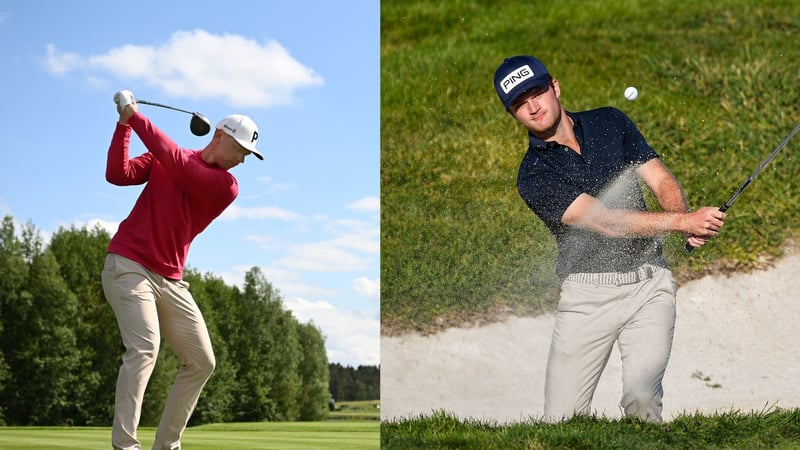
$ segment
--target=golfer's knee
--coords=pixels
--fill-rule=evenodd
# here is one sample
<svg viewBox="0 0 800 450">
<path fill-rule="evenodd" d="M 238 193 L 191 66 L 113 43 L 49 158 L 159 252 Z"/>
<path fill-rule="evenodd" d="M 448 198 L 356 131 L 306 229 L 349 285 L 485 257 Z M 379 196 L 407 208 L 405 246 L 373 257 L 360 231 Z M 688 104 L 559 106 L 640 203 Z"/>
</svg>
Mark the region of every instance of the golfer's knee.
<svg viewBox="0 0 800 450">
<path fill-rule="evenodd" d="M 206 378 L 210 377 L 214 370 L 215 370 L 216 364 L 215 356 L 211 353 L 202 353 L 199 355 L 186 365 L 189 369 L 196 373 L 198 377 Z"/>
<path fill-rule="evenodd" d="M 151 367 L 155 365 L 158 357 L 160 346 L 158 341 L 145 341 L 143 340 L 135 345 L 131 345 L 127 347 L 123 357 L 124 362 L 128 365 L 135 365 L 141 367 Z"/>
<path fill-rule="evenodd" d="M 215 370 L 216 364 L 215 356 L 211 353 L 204 361 L 202 368 L 203 373 L 207 375 L 208 376 L 210 376 L 213 372 Z"/>
</svg>

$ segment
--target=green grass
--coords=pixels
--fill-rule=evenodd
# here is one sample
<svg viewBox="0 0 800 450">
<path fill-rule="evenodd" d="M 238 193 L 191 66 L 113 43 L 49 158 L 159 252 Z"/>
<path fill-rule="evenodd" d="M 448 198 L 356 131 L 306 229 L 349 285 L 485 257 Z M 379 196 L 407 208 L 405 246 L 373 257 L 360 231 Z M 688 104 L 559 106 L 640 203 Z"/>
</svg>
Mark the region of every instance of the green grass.
<svg viewBox="0 0 800 450">
<path fill-rule="evenodd" d="M 800 120 L 800 86 L 798 82 L 800 19 L 795 2 L 784 0 L 727 0 L 688 3 L 682 0 L 566 0 L 557 2 L 450 0 L 446 1 L 406 0 L 381 3 L 381 333 L 432 330 L 503 312 L 531 314 L 553 309 L 559 287 L 555 272 L 555 243 L 547 230 L 527 208 L 514 189 L 518 166 L 526 148 L 525 131 L 503 110 L 492 87 L 492 74 L 504 57 L 526 52 L 540 57 L 561 83 L 563 106 L 574 111 L 609 105 L 625 110 L 685 188 L 691 207 L 720 206 Z M 785 241 L 798 235 L 800 216 L 797 212 L 800 139 L 793 140 L 730 209 L 724 231 L 711 243 L 687 257 L 677 236 L 667 238 L 665 253 L 680 282 L 715 269 L 748 270 L 782 254 Z M 633 103 L 622 98 L 627 85 L 637 85 L 641 96 Z"/>
<path fill-rule="evenodd" d="M 182 440 L 183 448 L 197 450 L 269 449 L 281 450 L 300 449 L 306 450 L 317 449 L 367 450 L 379 448 L 379 422 L 349 420 L 324 422 L 275 422 L 253 423 L 215 424 L 187 428 Z M 58 449 L 106 449 L 110 447 L 110 428 L 80 427 L 0 427 L 0 449 L 6 450 L 29 449 L 51 450 Z M 145 448 L 151 448 L 156 429 L 147 427 L 139 429 L 139 438 Z"/>
<path fill-rule="evenodd" d="M 380 400 L 369 400 L 367 401 L 355 401 L 337 402 L 334 409 L 330 414 L 330 420 L 380 420 Z"/>
<path fill-rule="evenodd" d="M 408 420 L 383 423 L 381 429 L 381 448 L 385 450 L 394 449 L 466 449 L 486 450 L 533 449 L 621 449 L 629 450 L 692 449 L 800 449 L 800 410 L 774 410 L 755 414 L 744 414 L 735 411 L 714 416 L 684 415 L 664 424 L 653 424 L 631 419 L 612 420 L 594 417 L 577 417 L 563 423 L 547 424 L 533 421 L 522 423 L 501 425 L 485 422 L 459 420 L 444 412 Z"/>
</svg>

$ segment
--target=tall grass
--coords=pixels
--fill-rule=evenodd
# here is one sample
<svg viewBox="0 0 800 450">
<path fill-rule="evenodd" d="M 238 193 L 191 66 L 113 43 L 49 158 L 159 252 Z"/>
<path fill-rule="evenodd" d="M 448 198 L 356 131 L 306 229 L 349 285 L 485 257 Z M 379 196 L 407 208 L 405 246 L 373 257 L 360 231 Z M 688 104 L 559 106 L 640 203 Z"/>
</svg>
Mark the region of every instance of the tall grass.
<svg viewBox="0 0 800 450">
<path fill-rule="evenodd" d="M 432 329 L 495 314 L 536 312 L 553 308 L 559 285 L 554 271 L 555 243 L 544 226 L 526 207 L 515 191 L 516 171 L 526 148 L 525 131 L 504 111 L 493 90 L 492 74 L 505 57 L 525 52 L 540 57 L 562 84 L 562 103 L 573 112 L 612 104 L 629 114 L 684 187 L 691 206 L 720 206 L 800 120 L 800 86 L 798 82 L 800 18 L 795 1 L 729 0 L 709 2 L 687 2 L 679 0 L 557 1 L 442 1 L 406 0 L 381 2 L 381 148 L 382 229 L 381 310 L 383 334 Z M 714 268 L 745 270 L 760 265 L 765 257 L 780 256 L 785 241 L 795 236 L 800 224 L 797 212 L 800 141 L 793 141 L 734 205 L 721 235 L 702 249 L 686 257 L 679 237 L 667 237 L 665 253 L 680 281 Z M 622 94 L 627 85 L 637 86 L 641 94 L 636 102 L 627 102 Z"/>
<path fill-rule="evenodd" d="M 441 412 L 404 421 L 384 422 L 381 427 L 381 448 L 385 450 L 398 449 L 455 449 L 470 450 L 549 449 L 623 449 L 628 450 L 705 449 L 800 449 L 800 410 L 772 410 L 748 415 L 734 411 L 713 416 L 685 415 L 663 424 L 645 423 L 635 419 L 621 419 L 613 420 L 595 417 L 576 417 L 563 423 L 549 424 L 533 421 L 527 423 L 501 424 L 471 420 L 464 421 Z"/>
</svg>

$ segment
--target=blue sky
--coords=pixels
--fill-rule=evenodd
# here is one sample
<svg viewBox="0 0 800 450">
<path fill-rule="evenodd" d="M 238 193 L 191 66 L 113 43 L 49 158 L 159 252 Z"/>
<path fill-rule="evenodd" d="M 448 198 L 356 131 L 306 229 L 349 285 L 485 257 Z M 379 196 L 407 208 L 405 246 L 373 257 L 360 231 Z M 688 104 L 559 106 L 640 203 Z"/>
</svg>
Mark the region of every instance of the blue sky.
<svg viewBox="0 0 800 450">
<path fill-rule="evenodd" d="M 202 113 L 214 123 L 230 113 L 248 114 L 259 124 L 259 148 L 266 160 L 251 157 L 231 171 L 239 179 L 240 195 L 231 207 L 193 242 L 187 266 L 223 277 L 228 284 L 242 285 L 244 272 L 257 265 L 283 296 L 285 305 L 302 322 L 313 320 L 325 334 L 329 360 L 350 366 L 379 364 L 379 1 L 328 2 L 322 1 L 291 2 L 254 0 L 225 3 L 193 1 L 139 1 L 131 3 L 92 1 L 0 0 L 0 96 L 0 155 L 0 215 L 12 215 L 19 226 L 29 221 L 47 238 L 60 227 L 100 225 L 113 232 L 130 210 L 142 187 L 116 187 L 104 179 L 106 153 L 118 116 L 112 98 L 116 91 L 129 88 L 136 97 Z M 189 133 L 189 115 L 141 104 L 140 110 L 184 148 L 203 149 L 211 136 L 197 137 Z M 135 135 L 130 142 L 132 156 L 146 151 Z"/>
</svg>

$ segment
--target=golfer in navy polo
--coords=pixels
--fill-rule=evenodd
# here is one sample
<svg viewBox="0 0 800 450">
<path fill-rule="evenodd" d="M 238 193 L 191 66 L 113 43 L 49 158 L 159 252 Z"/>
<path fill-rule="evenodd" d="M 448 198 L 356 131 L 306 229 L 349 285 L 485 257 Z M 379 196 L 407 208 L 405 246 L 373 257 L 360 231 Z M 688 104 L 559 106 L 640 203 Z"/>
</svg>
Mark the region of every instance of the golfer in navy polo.
<svg viewBox="0 0 800 450">
<path fill-rule="evenodd" d="M 556 269 L 562 283 L 547 366 L 545 386 L 545 420 L 557 421 L 579 414 L 591 414 L 592 398 L 615 341 L 621 354 L 623 394 L 620 403 L 626 415 L 656 422 L 661 421 L 663 389 L 662 381 L 670 355 L 675 321 L 676 284 L 662 253 L 662 235 L 681 232 L 691 247 L 700 247 L 719 232 L 726 214 L 709 205 L 691 213 L 681 186 L 625 113 L 610 107 L 581 112 L 567 112 L 560 103 L 561 87 L 538 58 L 523 55 L 506 58 L 495 72 L 494 87 L 506 111 L 527 129 L 528 148 L 518 171 L 517 186 L 520 196 L 551 232 L 558 246 Z M 641 182 L 651 190 L 660 205 L 660 211 L 648 211 Z"/>
</svg>

